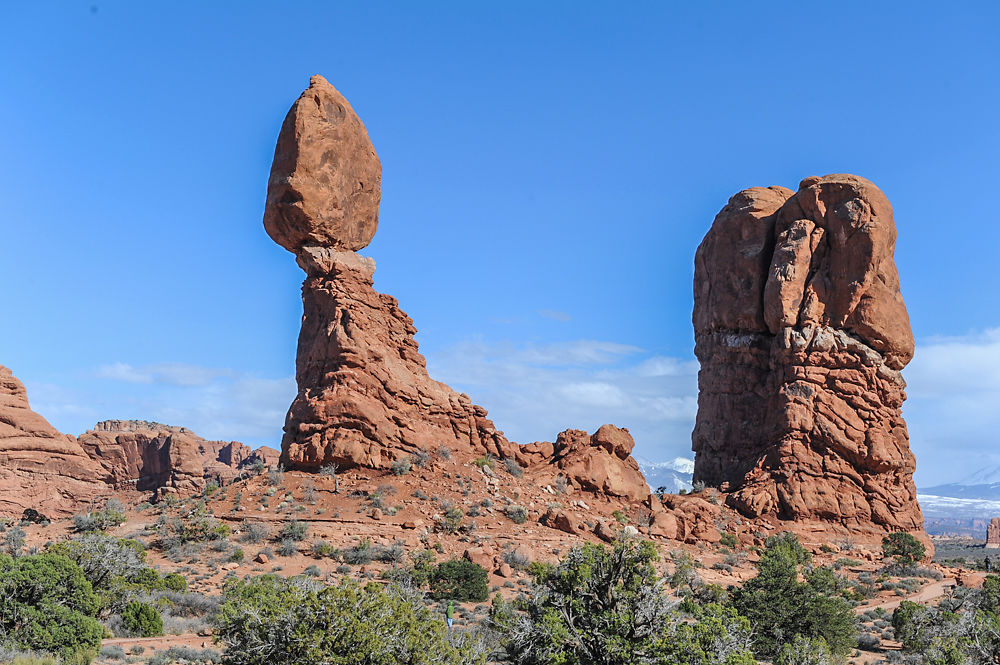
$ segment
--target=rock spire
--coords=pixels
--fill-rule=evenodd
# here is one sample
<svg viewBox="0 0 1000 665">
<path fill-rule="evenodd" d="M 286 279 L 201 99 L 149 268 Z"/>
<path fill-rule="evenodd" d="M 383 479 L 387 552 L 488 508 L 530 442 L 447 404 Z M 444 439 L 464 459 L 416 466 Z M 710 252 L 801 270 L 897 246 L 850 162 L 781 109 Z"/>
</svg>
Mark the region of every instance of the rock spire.
<svg viewBox="0 0 1000 665">
<path fill-rule="evenodd" d="M 905 530 L 922 533 L 922 517 L 912 479 L 915 463 L 901 411 L 906 383 L 899 372 L 913 356 L 914 343 L 894 261 L 896 231 L 890 202 L 874 184 L 858 176 L 838 174 L 804 179 L 796 192 L 781 187 L 753 188 L 735 194 L 719 214 L 696 252 L 693 318 L 699 362 L 699 408 L 692 441 L 696 457 L 694 478 L 729 492 L 728 502 L 748 516 L 837 523 L 859 531 Z"/>
</svg>

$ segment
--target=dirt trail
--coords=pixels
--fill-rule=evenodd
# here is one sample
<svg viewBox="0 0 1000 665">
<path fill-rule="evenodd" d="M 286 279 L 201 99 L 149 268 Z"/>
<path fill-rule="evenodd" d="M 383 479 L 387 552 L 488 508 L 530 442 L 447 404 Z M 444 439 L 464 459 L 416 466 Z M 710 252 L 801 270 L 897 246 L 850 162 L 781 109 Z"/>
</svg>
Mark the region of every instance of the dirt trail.
<svg viewBox="0 0 1000 665">
<path fill-rule="evenodd" d="M 212 638 L 208 636 L 202 636 L 192 633 L 177 635 L 170 635 L 141 638 L 118 638 L 106 639 L 102 641 L 102 646 L 119 646 L 127 652 L 134 646 L 141 646 L 148 650 L 158 651 L 167 649 L 172 646 L 185 646 L 199 649 L 206 647 L 213 647 Z"/>
<path fill-rule="evenodd" d="M 903 600 L 907 600 L 918 603 L 926 603 L 942 596 L 948 591 L 956 586 L 956 579 L 952 578 L 945 578 L 939 581 L 931 583 L 923 587 L 917 592 L 909 596 L 895 598 L 869 605 L 863 605 L 856 608 L 856 613 L 860 614 L 880 607 L 891 613 Z"/>
</svg>

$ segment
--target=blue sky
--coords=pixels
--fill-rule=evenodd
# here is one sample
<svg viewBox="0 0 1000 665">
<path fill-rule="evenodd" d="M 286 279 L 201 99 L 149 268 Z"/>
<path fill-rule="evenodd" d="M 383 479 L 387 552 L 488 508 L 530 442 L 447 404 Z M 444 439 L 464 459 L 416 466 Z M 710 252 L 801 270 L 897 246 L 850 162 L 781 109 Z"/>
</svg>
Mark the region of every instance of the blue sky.
<svg viewBox="0 0 1000 665">
<path fill-rule="evenodd" d="M 897 262 L 918 345 L 906 408 L 921 484 L 949 481 L 1000 459 L 1000 301 L 995 286 L 1000 233 L 997 214 L 1000 9 L 993 3 L 706 3 L 286 3 L 92 2 L 11 3 L 0 11 L 0 194 L 2 201 L 0 360 L 28 385 L 34 406 L 62 430 L 77 434 L 103 418 L 145 418 L 185 425 L 206 436 L 275 444 L 292 395 L 301 275 L 291 255 L 270 241 L 260 225 L 267 177 L 280 120 L 313 73 L 324 74 L 351 102 L 369 129 L 384 169 L 380 229 L 365 253 L 377 259 L 376 288 L 397 297 L 414 320 L 433 375 L 471 394 L 516 441 L 551 439 L 560 429 L 612 422 L 632 428 L 640 455 L 654 460 L 688 454 L 697 393 L 690 318 L 694 249 L 729 196 L 746 186 L 778 184 L 793 187 L 806 175 L 855 172 L 879 184 L 894 204 L 899 232 Z"/>
</svg>

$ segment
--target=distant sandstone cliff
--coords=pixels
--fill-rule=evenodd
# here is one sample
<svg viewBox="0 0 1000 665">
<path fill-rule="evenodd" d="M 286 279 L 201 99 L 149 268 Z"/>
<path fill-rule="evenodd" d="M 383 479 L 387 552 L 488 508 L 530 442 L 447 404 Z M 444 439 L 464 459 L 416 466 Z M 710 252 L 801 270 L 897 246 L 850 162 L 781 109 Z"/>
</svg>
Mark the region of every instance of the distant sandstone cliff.
<svg viewBox="0 0 1000 665">
<path fill-rule="evenodd" d="M 210 481 L 225 483 L 259 460 L 267 464 L 277 464 L 278 451 L 264 447 L 255 451 L 239 442 L 206 441 L 186 429 L 144 421 L 103 421 L 78 438 L 57 432 L 43 417 L 31 410 L 23 384 L 6 367 L 0 366 L 0 514 L 18 515 L 30 507 L 49 517 L 65 516 L 84 509 L 93 502 L 121 491 L 136 490 L 147 492 L 174 490 L 180 493 L 198 492 Z"/>
<path fill-rule="evenodd" d="M 831 175 L 804 179 L 796 192 L 780 187 L 752 188 L 736 194 L 718 215 L 695 255 L 694 318 L 697 357 L 701 361 L 699 407 L 693 438 L 695 461 L 694 479 L 729 492 L 728 502 L 748 517 L 773 516 L 783 520 L 818 521 L 844 525 L 857 532 L 903 530 L 922 533 L 923 520 L 912 479 L 915 463 L 902 413 L 905 383 L 899 371 L 912 359 L 914 343 L 893 257 L 896 235 L 891 204 L 874 184 L 854 175 Z"/>
<path fill-rule="evenodd" d="M 102 471 L 99 465 L 89 457 L 74 437 L 60 433 L 30 407 L 24 386 L 7 367 L 0 366 L 0 514 L 19 515 L 28 507 L 45 514 L 63 514 L 75 507 L 96 499 L 104 494 L 107 488 L 102 481 Z"/>
</svg>

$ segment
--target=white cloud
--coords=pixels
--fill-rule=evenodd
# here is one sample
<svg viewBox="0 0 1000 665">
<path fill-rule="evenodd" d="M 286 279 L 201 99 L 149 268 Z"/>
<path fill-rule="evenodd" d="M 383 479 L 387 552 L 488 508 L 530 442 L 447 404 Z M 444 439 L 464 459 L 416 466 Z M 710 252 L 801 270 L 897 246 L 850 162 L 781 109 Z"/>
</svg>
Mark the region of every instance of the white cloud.
<svg viewBox="0 0 1000 665">
<path fill-rule="evenodd" d="M 591 340 L 579 340 L 550 344 L 489 343 L 479 340 L 458 345 L 427 357 L 430 375 L 470 394 L 475 402 L 490 410 L 490 418 L 513 440 L 523 443 L 539 440 L 552 440 L 563 429 L 575 428 L 593 431 L 605 422 L 629 428 L 637 443 L 637 451 L 652 460 L 690 455 L 690 435 L 697 407 L 697 362 L 688 359 L 654 356 L 633 345 Z"/>
<path fill-rule="evenodd" d="M 963 336 L 935 337 L 918 344 L 913 361 L 903 372 L 908 384 L 908 400 L 904 407 L 913 449 L 917 457 L 917 484 L 924 487 L 943 483 L 963 480 L 980 468 L 1000 463 L 1000 336 L 1000 327 Z"/>
<path fill-rule="evenodd" d="M 560 322 L 568 322 L 572 320 L 571 315 L 565 312 L 551 309 L 543 309 L 538 311 L 539 316 Z"/>
<path fill-rule="evenodd" d="M 110 365 L 105 365 L 98 368 L 96 374 L 97 378 L 134 383 L 153 383 L 153 375 L 147 371 L 142 371 L 125 363 L 117 362 Z"/>
<path fill-rule="evenodd" d="M 198 386 L 208 386 L 219 377 L 232 376 L 234 371 L 227 369 L 210 368 L 182 363 L 163 363 L 151 364 L 137 367 L 121 362 L 117 362 L 112 364 L 99 367 L 96 372 L 97 378 L 131 383 L 160 384 L 191 387 Z"/>
</svg>

